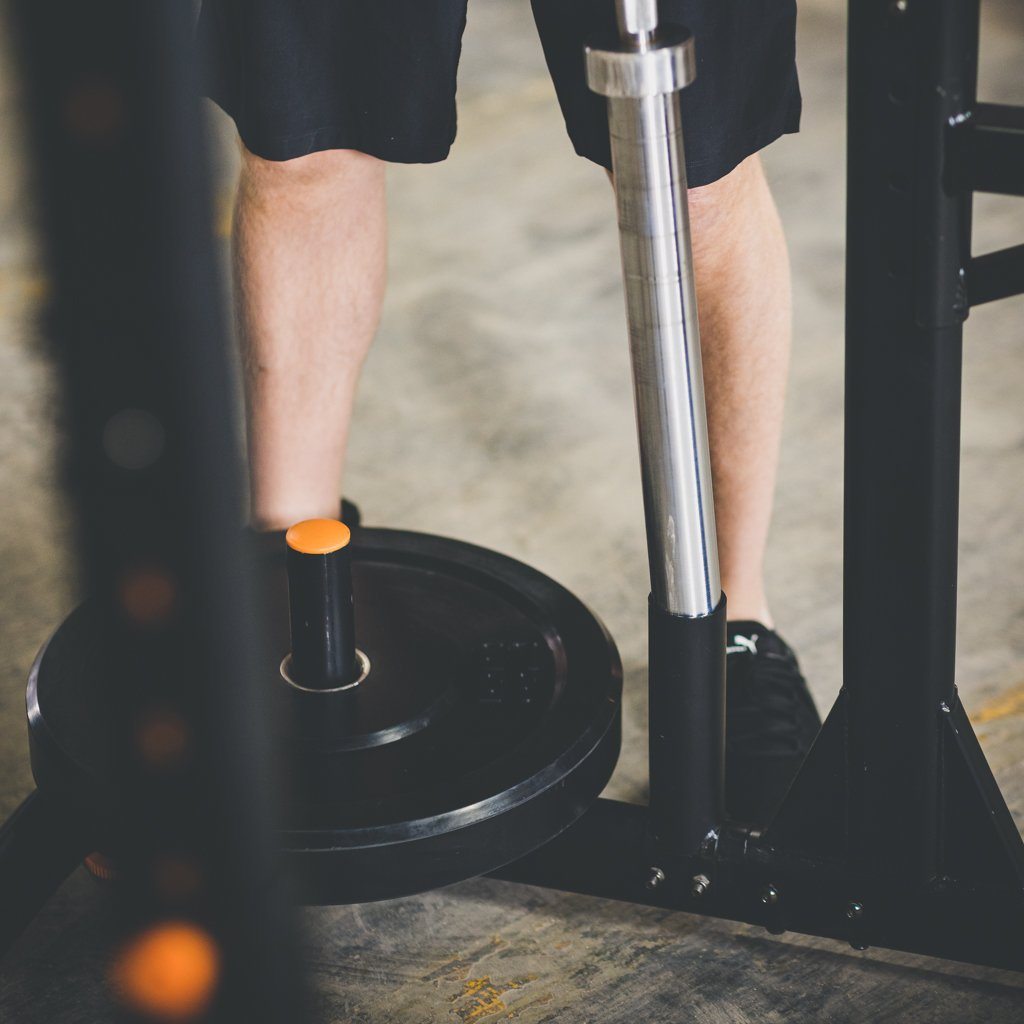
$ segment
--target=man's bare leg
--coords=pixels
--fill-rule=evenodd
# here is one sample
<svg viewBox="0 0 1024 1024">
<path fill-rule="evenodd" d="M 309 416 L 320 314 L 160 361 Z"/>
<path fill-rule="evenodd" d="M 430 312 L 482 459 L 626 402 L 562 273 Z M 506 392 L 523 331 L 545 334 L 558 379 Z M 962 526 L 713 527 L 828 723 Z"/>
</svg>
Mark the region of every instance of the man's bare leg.
<svg viewBox="0 0 1024 1024">
<path fill-rule="evenodd" d="M 360 371 L 378 323 L 386 272 L 385 163 L 353 150 L 322 152 L 284 162 L 268 162 L 244 151 L 234 222 L 234 258 L 237 302 L 245 382 L 251 488 L 251 522 L 256 529 L 279 529 L 306 517 L 337 516 L 348 430 Z"/>
<path fill-rule="evenodd" d="M 235 255 L 249 422 L 253 524 L 260 528 L 279 528 L 306 516 L 336 514 L 347 435 L 358 375 L 378 321 L 387 257 L 383 163 L 353 151 L 332 151 L 278 164 L 245 154 L 235 222 Z M 718 182 L 689 192 L 703 347 L 722 575 L 731 617 L 771 623 L 763 581 L 763 560 L 773 498 L 790 342 L 790 300 L 788 258 L 780 223 L 756 155 Z"/>
<path fill-rule="evenodd" d="M 763 564 L 774 493 L 791 339 L 791 300 L 788 255 L 779 219 L 758 157 L 754 154 L 725 177 L 710 185 L 689 190 L 689 200 L 709 427 L 720 561 L 730 620 L 751 619 L 773 626 L 764 587 Z"/>
</svg>

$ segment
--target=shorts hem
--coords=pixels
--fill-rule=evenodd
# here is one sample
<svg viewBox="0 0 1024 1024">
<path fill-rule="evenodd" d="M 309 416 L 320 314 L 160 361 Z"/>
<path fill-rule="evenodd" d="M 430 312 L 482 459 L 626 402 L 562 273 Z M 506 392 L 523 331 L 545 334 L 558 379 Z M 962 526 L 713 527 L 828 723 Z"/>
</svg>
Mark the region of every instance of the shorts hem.
<svg viewBox="0 0 1024 1024">
<path fill-rule="evenodd" d="M 449 154 L 455 138 L 435 143 L 412 144 L 378 139 L 369 139 L 350 129 L 338 126 L 327 126 L 292 135 L 266 134 L 252 131 L 233 114 L 227 105 L 213 96 L 208 97 L 235 122 L 239 137 L 247 150 L 256 156 L 269 161 L 282 162 L 319 152 L 335 150 L 354 150 L 387 162 L 413 164 L 442 162 Z"/>
<path fill-rule="evenodd" d="M 712 155 L 695 158 L 687 151 L 687 183 L 689 188 L 701 187 L 715 182 L 726 176 L 748 157 L 764 149 L 784 135 L 798 133 L 800 126 L 800 113 L 799 108 L 795 114 L 787 111 L 784 117 L 775 119 L 746 132 L 727 148 Z M 591 139 L 584 143 L 572 138 L 573 147 L 578 155 L 611 171 L 608 151 L 595 148 Z"/>
</svg>

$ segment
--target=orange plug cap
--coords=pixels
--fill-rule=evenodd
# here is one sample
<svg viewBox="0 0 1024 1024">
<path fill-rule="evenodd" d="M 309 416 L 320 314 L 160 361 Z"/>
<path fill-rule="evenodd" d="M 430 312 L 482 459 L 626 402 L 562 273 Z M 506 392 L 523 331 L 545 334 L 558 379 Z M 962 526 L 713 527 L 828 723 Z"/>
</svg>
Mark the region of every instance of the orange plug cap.
<svg viewBox="0 0 1024 1024">
<path fill-rule="evenodd" d="M 286 534 L 286 541 L 289 547 L 302 554 L 323 555 L 331 553 L 347 546 L 351 538 L 351 532 L 348 527 L 339 521 L 330 519 L 310 519 L 298 523 L 289 528 Z"/>
</svg>

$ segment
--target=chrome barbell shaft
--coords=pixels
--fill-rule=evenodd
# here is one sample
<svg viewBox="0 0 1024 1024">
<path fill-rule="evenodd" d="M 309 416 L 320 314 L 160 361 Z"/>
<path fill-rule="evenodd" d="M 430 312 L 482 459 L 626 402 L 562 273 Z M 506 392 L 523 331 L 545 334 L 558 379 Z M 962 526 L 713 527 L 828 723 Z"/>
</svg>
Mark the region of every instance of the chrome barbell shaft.
<svg viewBox="0 0 1024 1024">
<path fill-rule="evenodd" d="M 675 615 L 706 616 L 718 605 L 721 593 L 696 300 L 693 277 L 679 90 L 695 78 L 692 38 L 688 34 L 658 35 L 652 18 L 653 2 L 620 0 L 617 6 L 622 48 L 588 48 L 586 55 L 589 87 L 608 98 L 609 125 L 631 354 L 653 601 L 661 608 Z"/>
</svg>

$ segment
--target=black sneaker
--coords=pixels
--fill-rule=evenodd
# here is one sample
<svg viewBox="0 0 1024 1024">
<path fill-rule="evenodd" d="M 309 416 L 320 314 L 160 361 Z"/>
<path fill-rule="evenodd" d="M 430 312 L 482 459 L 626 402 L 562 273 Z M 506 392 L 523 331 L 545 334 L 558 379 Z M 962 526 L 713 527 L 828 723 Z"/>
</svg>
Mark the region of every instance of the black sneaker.
<svg viewBox="0 0 1024 1024">
<path fill-rule="evenodd" d="M 261 549 L 267 549 L 273 551 L 279 549 L 283 551 L 285 529 L 266 531 L 253 531 L 250 527 L 248 532 L 257 538 L 257 542 Z M 343 498 L 340 503 L 339 510 L 339 520 L 353 530 L 361 526 L 361 512 L 355 503 Z"/>
<path fill-rule="evenodd" d="M 343 523 L 353 529 L 358 528 L 361 524 L 361 513 L 357 505 L 347 499 L 342 498 L 340 509 L 340 518 Z"/>
<path fill-rule="evenodd" d="M 793 651 L 777 633 L 754 621 L 734 621 L 727 625 L 726 773 L 726 809 L 731 820 L 762 827 L 771 821 L 822 723 Z"/>
</svg>

